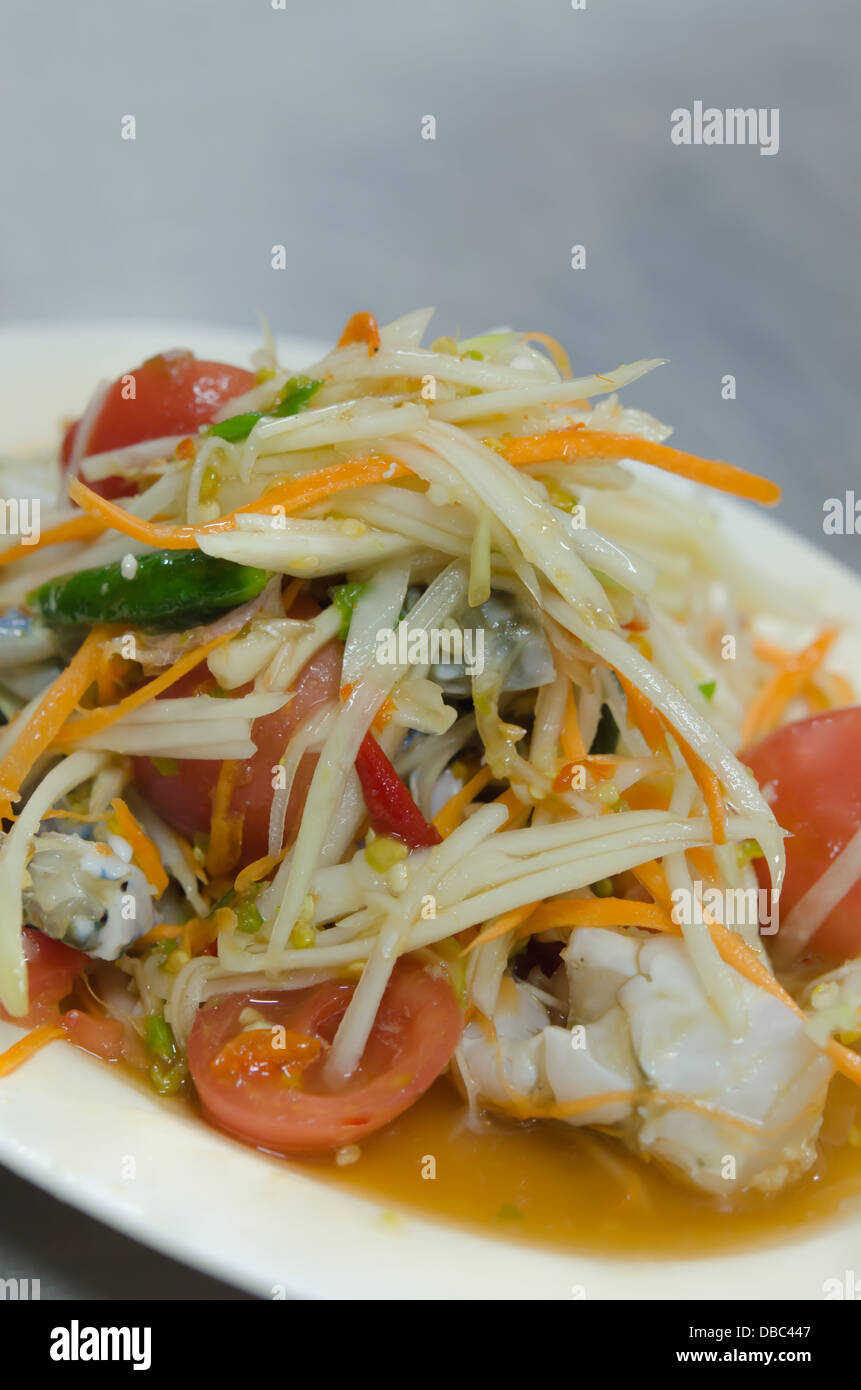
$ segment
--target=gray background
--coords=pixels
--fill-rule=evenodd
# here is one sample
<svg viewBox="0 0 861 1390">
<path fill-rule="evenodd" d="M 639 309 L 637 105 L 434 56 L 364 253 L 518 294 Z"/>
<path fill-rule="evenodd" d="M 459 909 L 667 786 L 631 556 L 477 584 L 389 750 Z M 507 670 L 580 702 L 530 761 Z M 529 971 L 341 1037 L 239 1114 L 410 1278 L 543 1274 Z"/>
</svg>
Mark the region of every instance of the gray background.
<svg viewBox="0 0 861 1390">
<path fill-rule="evenodd" d="M 438 332 L 473 331 L 505 322 L 555 333 L 585 371 L 659 354 L 673 362 L 626 395 L 677 426 L 676 444 L 768 473 L 786 488 L 782 519 L 860 570 L 861 538 L 822 536 L 822 503 L 858 480 L 855 390 L 859 313 L 859 6 L 850 0 L 593 0 L 576 12 L 568 0 L 289 0 L 280 12 L 267 0 L 87 0 L 76 5 L 2 0 L 3 83 L 0 87 L 0 311 L 3 321 L 158 316 L 249 326 L 262 308 L 279 330 L 330 338 L 355 308 L 372 308 L 381 320 L 422 304 L 438 306 Z M 144 1251 L 6 1178 L 0 1200 L 0 1276 L 42 1277 L 44 1296 L 229 1296 L 229 1290 Z M 751 148 L 676 148 L 669 141 L 670 112 L 697 99 L 714 106 L 780 108 L 780 151 L 768 158 Z M 270 269 L 270 248 L 287 246 L 287 270 Z M 586 245 L 586 270 L 569 268 L 573 243 Z M 724 373 L 737 377 L 737 400 L 720 399 Z M 422 116 L 437 120 L 436 141 L 420 139 Z M 137 140 L 120 139 L 121 119 L 136 117 Z"/>
</svg>

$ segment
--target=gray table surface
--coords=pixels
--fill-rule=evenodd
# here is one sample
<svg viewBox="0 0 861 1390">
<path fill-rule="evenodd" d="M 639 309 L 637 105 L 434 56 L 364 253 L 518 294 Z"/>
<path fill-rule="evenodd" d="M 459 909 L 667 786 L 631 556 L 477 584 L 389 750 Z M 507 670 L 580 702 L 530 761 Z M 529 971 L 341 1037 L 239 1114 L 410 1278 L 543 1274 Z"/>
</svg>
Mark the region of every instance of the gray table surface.
<svg viewBox="0 0 861 1390">
<path fill-rule="evenodd" d="M 642 356 L 665 355 L 672 363 L 627 394 L 677 427 L 677 444 L 768 473 L 785 486 L 782 519 L 845 562 L 861 570 L 861 539 L 823 536 L 823 501 L 858 485 L 856 387 L 859 311 L 859 6 L 848 0 L 592 0 L 576 11 L 568 0 L 287 0 L 283 10 L 267 0 L 91 0 L 73 7 L 4 0 L 0 22 L 4 75 L 0 90 L 0 317 L 5 323 L 53 318 L 170 317 L 249 326 L 262 308 L 281 331 L 331 337 L 356 307 L 372 307 L 381 320 L 422 304 L 437 305 L 439 332 L 471 332 L 502 323 L 550 331 L 570 346 L 577 367 L 601 369 Z M 40 1277 L 44 1297 L 232 1297 L 232 1290 L 152 1254 L 5 1175 L 0 1186 L 0 1276 Z M 770 158 L 749 147 L 672 145 L 670 112 L 699 100 L 706 106 L 779 108 L 780 151 Z M 737 399 L 721 399 L 721 377 L 736 376 Z M 287 247 L 287 269 L 269 265 L 274 244 Z M 573 244 L 586 247 L 586 269 L 569 266 Z M 121 139 L 122 119 L 135 116 L 136 140 Z M 426 115 L 436 119 L 436 140 L 420 138 Z"/>
</svg>

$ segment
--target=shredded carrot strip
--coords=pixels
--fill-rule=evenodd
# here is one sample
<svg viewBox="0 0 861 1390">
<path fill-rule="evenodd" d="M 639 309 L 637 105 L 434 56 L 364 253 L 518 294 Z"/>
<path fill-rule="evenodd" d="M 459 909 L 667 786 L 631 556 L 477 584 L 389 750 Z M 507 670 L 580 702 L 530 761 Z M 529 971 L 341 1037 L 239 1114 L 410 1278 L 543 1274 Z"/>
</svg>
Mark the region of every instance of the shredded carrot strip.
<svg viewBox="0 0 861 1390">
<path fill-rule="evenodd" d="M 376 732 L 381 733 L 391 720 L 395 713 L 396 709 L 395 703 L 387 696 L 372 720 L 372 727 Z"/>
<path fill-rule="evenodd" d="M 196 953 L 191 948 L 190 932 L 196 930 L 203 922 L 198 918 L 192 918 L 188 922 L 180 924 L 157 924 L 135 942 L 133 946 L 134 951 L 156 945 L 163 941 L 175 940 L 189 956 Z"/>
<path fill-rule="evenodd" d="M 825 630 L 819 637 L 800 652 L 790 654 L 788 658 L 750 703 L 742 724 L 742 741 L 747 743 L 772 731 L 778 724 L 787 706 L 822 663 L 838 634 L 839 629 L 831 627 Z"/>
<path fill-rule="evenodd" d="M 671 898 L 663 869 L 656 860 L 642 862 L 631 871 L 641 884 L 652 896 L 669 914 L 671 907 Z"/>
<path fill-rule="evenodd" d="M 0 761 L 0 787 L 2 791 L 0 802 L 0 816 L 10 818 L 12 811 L 11 802 L 18 799 L 22 784 L 39 757 L 55 739 L 61 728 L 97 675 L 102 656 L 101 649 L 106 629 L 97 627 L 92 629 L 66 669 L 56 678 L 27 722 L 20 730 L 14 742 Z"/>
<path fill-rule="evenodd" d="M 791 1009 L 800 1018 L 805 1019 L 804 1012 L 780 984 L 767 967 L 737 934 L 704 912 L 711 936 L 723 959 L 734 967 L 752 983 L 759 985 Z M 834 1038 L 830 1038 L 825 1049 L 839 1071 L 850 1080 L 861 1086 L 861 1056 Z"/>
<path fill-rule="evenodd" d="M 198 881 L 204 884 L 208 883 L 208 876 L 203 866 L 196 857 L 192 846 L 187 839 L 174 829 L 173 835 L 187 865 L 192 873 Z"/>
<path fill-rule="evenodd" d="M 120 698 L 127 666 L 125 659 L 117 653 L 109 652 L 104 657 L 100 664 L 97 676 L 97 685 L 98 703 L 102 705 L 109 704 Z"/>
<path fill-rule="evenodd" d="M 599 1093 L 573 1101 L 543 1106 L 535 1106 L 528 1103 L 512 1108 L 511 1113 L 522 1119 L 541 1118 L 566 1119 L 606 1105 L 624 1103 L 632 1105 L 663 1105 L 709 1115 L 723 1123 L 735 1126 L 745 1132 L 755 1134 L 770 1134 L 784 1127 L 766 1128 L 759 1121 L 747 1120 L 731 1111 L 723 1109 L 706 1100 L 676 1092 L 664 1091 L 647 1086 L 636 1090 L 623 1090 Z M 606 1132 L 603 1126 L 594 1126 L 600 1130 Z"/>
<path fill-rule="evenodd" d="M 432 819 L 432 823 L 444 839 L 461 823 L 466 809 L 493 778 L 490 767 L 482 767 L 443 806 Z"/>
<path fill-rule="evenodd" d="M 111 802 L 121 836 L 128 841 L 132 849 L 134 859 L 159 897 L 168 886 L 169 880 L 161 861 L 161 857 L 157 847 L 141 826 L 123 799 L 116 797 Z"/>
<path fill-rule="evenodd" d="M 645 903 L 617 897 L 602 898 L 580 898 L 562 899 L 544 903 L 518 931 L 518 938 L 538 932 L 563 927 L 596 927 L 609 928 L 631 926 L 664 932 L 676 930 L 663 908 L 656 903 Z"/>
<path fill-rule="evenodd" d="M 605 1106 L 619 1104 L 629 1104 L 633 1105 L 650 1097 L 652 1093 L 648 1091 L 631 1089 L 611 1091 L 595 1094 L 577 1100 L 544 1106 L 532 1106 L 528 1102 L 513 1111 L 520 1118 L 538 1118 L 567 1119 Z"/>
<path fill-rule="evenodd" d="M 765 639 L 757 638 L 753 645 L 754 654 L 759 659 L 773 664 L 782 665 L 791 659 L 792 654 L 790 650 Z"/>
<path fill-rule="evenodd" d="M 651 661 L 653 658 L 653 651 L 651 643 L 645 635 L 643 630 L 633 628 L 629 630 L 628 642 L 641 652 L 646 659 Z"/>
<path fill-rule="evenodd" d="M 565 708 L 560 739 L 560 743 L 563 759 L 576 764 L 586 757 L 586 750 L 580 729 L 577 710 L 573 692 L 573 686 L 569 683 L 566 696 Z"/>
<path fill-rule="evenodd" d="M 113 502 L 100 496 L 89 488 L 79 478 L 70 478 L 68 485 L 69 497 L 92 517 L 100 519 L 103 529 L 112 529 L 131 538 L 159 548 L 196 548 L 190 528 L 155 524 L 136 517 Z"/>
<path fill-rule="evenodd" d="M 553 781 L 552 788 L 553 792 L 558 793 L 563 793 L 571 790 L 574 776 L 581 764 L 574 762 L 563 764 Z"/>
<path fill-rule="evenodd" d="M 726 843 L 726 809 L 719 777 L 696 755 L 692 754 L 696 761 L 692 771 L 700 786 L 711 825 L 713 839 L 718 846 Z"/>
<path fill-rule="evenodd" d="M 113 677 L 111 658 L 107 657 L 102 659 L 99 664 L 96 677 L 97 704 L 107 704 L 117 698 L 117 684 Z"/>
<path fill-rule="evenodd" d="M 216 939 L 220 930 L 235 923 L 235 914 L 229 908 L 219 908 L 208 918 L 194 917 L 182 924 L 165 923 L 156 925 L 134 943 L 134 951 L 151 946 L 163 941 L 177 940 L 189 956 L 197 955 Z"/>
<path fill-rule="evenodd" d="M 67 1035 L 63 1029 L 55 1024 L 41 1024 L 0 1054 L 0 1077 L 4 1077 L 14 1071 L 48 1043 L 57 1040 L 65 1040 Z"/>
<path fill-rule="evenodd" d="M 196 954 L 215 937 L 214 923 L 195 917 L 182 924 L 162 924 L 156 925 L 134 943 L 134 951 L 156 945 L 163 941 L 175 940 L 189 956 Z M 208 938 L 203 940 L 202 930 L 206 926 Z"/>
<path fill-rule="evenodd" d="M 780 488 L 772 482 L 722 461 L 708 460 L 638 437 L 593 430 L 583 425 L 575 425 L 567 429 L 502 441 L 501 451 L 512 465 L 525 465 L 560 460 L 564 461 L 633 458 L 722 491 L 767 505 L 775 505 L 780 499 Z"/>
<path fill-rule="evenodd" d="M 825 712 L 835 707 L 835 702 L 826 694 L 822 684 L 812 681 L 805 684 L 802 689 L 801 694 L 810 710 L 814 713 Z M 838 699 L 837 704 L 842 702 Z"/>
<path fill-rule="evenodd" d="M 76 720 L 71 721 L 62 728 L 53 739 L 53 746 L 63 748 L 83 738 L 100 733 L 122 718 L 136 710 L 167 689 L 206 658 L 211 651 L 229 639 L 232 634 L 228 632 L 217 637 L 186 653 L 164 672 L 114 705 L 89 711 Z"/>
<path fill-rule="evenodd" d="M 337 347 L 342 347 L 364 342 L 368 349 L 368 356 L 372 355 L 380 348 L 380 337 L 379 330 L 375 316 L 369 312 L 359 312 L 352 315 L 346 324 L 338 341 Z"/>
<path fill-rule="evenodd" d="M 198 547 L 197 537 L 218 534 L 235 530 L 234 518 L 241 514 L 285 514 L 301 510 L 343 490 L 405 476 L 410 471 L 405 465 L 380 457 L 349 460 L 304 476 L 293 478 L 268 490 L 262 497 L 226 513 L 213 522 L 179 526 L 145 521 L 133 515 L 113 502 L 101 497 L 75 477 L 68 482 L 69 495 L 84 510 L 104 522 L 105 526 L 146 544 L 163 549 L 193 549 Z"/>
<path fill-rule="evenodd" d="M 521 344 L 540 343 L 546 348 L 550 356 L 563 378 L 571 379 L 573 375 L 569 357 L 558 340 L 544 332 L 536 331 L 523 334 L 520 339 Z M 588 409 L 588 402 L 583 402 L 584 407 Z"/>
<path fill-rule="evenodd" d="M 199 954 L 216 939 L 221 931 L 232 929 L 236 924 L 236 913 L 228 907 L 217 908 L 208 918 L 194 918 L 185 924 L 182 936 L 183 946 L 189 955 L 194 956 Z"/>
<path fill-rule="evenodd" d="M 520 926 L 540 907 L 540 900 L 509 911 L 499 918 L 497 922 L 487 927 L 474 937 L 460 954 L 464 956 L 477 947 L 502 936 Z"/>
<path fill-rule="evenodd" d="M 599 1093 L 573 1101 L 543 1106 L 534 1106 L 526 1102 L 511 1111 L 522 1119 L 537 1118 L 566 1119 L 609 1104 L 652 1105 L 658 1104 L 708 1114 L 724 1123 L 731 1124 L 748 1133 L 763 1133 L 763 1127 L 759 1121 L 746 1120 L 732 1112 L 721 1109 L 708 1101 L 678 1093 L 662 1091 L 648 1086 L 635 1090 L 622 1090 Z"/>
<path fill-rule="evenodd" d="M 505 806 L 508 812 L 508 820 L 499 828 L 503 830 L 512 827 L 522 817 L 527 818 L 531 813 L 531 806 L 524 805 L 510 787 L 494 800 L 492 804 Z"/>
<path fill-rule="evenodd" d="M 809 695 L 813 692 L 820 692 L 827 703 L 827 708 L 834 708 L 844 705 L 851 705 L 857 703 L 857 697 L 856 692 L 850 681 L 838 673 L 834 672 L 820 672 L 816 681 L 810 682 L 804 689 L 804 693 Z"/>
<path fill-rule="evenodd" d="M 653 751 L 666 751 L 666 731 L 672 734 L 687 765 L 702 794 L 710 821 L 714 840 L 718 844 L 726 843 L 726 812 L 720 780 L 716 775 L 639 689 L 617 671 L 616 673 L 627 697 L 629 714 Z"/>
<path fill-rule="evenodd" d="M 133 944 L 135 949 L 149 946 L 163 940 L 175 939 L 183 934 L 186 924 L 176 924 L 162 923 L 152 927 Z"/>
<path fill-rule="evenodd" d="M 815 677 L 806 680 L 800 692 L 815 711 L 823 711 L 857 703 L 857 694 L 852 684 L 843 676 L 835 672 L 818 672 Z M 792 660 L 793 654 L 787 649 L 763 639 L 757 639 L 754 644 L 754 652 L 757 657 L 772 664 L 782 666 Z"/>
<path fill-rule="evenodd" d="M 291 608 L 304 584 L 304 580 L 300 578 L 294 578 L 283 591 L 282 596 L 282 605 L 285 615 L 288 616 Z"/>
<path fill-rule="evenodd" d="M 848 1079 L 861 1087 L 861 1056 L 835 1038 L 830 1038 L 825 1049 L 835 1065 L 836 1069 Z"/>
<path fill-rule="evenodd" d="M 280 864 L 287 852 L 287 846 L 276 856 L 265 856 L 244 867 L 237 876 L 234 883 L 234 888 L 237 894 L 243 894 L 248 887 L 264 879 Z"/>
<path fill-rule="evenodd" d="M 26 557 L 47 546 L 73 541 L 90 539 L 100 534 L 104 528 L 101 523 L 88 516 L 76 516 L 49 528 L 43 530 L 33 544 L 20 543 L 10 547 L 0 553 L 0 566 L 4 566 Z"/>
<path fill-rule="evenodd" d="M 677 731 L 671 729 L 684 759 L 702 794 L 710 820 L 713 838 L 716 844 L 726 844 L 726 812 L 720 780 L 717 776 L 686 742 Z"/>
<path fill-rule="evenodd" d="M 372 727 L 376 732 L 381 733 L 391 720 L 395 713 L 397 707 L 391 698 L 386 697 L 374 716 L 372 722 Z M 347 703 L 356 687 L 356 683 L 348 682 L 339 688 L 339 697 L 342 703 Z"/>
<path fill-rule="evenodd" d="M 656 753 L 666 753 L 667 749 L 664 725 L 658 712 L 645 695 L 625 677 L 616 672 L 627 699 L 629 713 L 634 724 L 640 731 L 652 751 Z"/>
<path fill-rule="evenodd" d="M 216 877 L 228 874 L 235 867 L 241 852 L 244 816 L 231 811 L 231 801 L 238 782 L 240 763 L 236 760 L 224 760 L 221 765 L 213 798 L 210 826 L 210 838 L 206 858 L 206 869 L 211 876 Z"/>
<path fill-rule="evenodd" d="M 552 784 L 552 790 L 557 793 L 572 791 L 575 775 L 579 770 L 587 769 L 595 781 L 599 782 L 612 779 L 620 767 L 627 759 L 613 755 L 587 755 L 576 760 L 562 765 Z"/>
<path fill-rule="evenodd" d="M 719 879 L 719 874 L 713 851 L 703 847 L 695 847 L 687 851 L 689 857 L 696 870 L 702 877 L 716 884 Z"/>
</svg>

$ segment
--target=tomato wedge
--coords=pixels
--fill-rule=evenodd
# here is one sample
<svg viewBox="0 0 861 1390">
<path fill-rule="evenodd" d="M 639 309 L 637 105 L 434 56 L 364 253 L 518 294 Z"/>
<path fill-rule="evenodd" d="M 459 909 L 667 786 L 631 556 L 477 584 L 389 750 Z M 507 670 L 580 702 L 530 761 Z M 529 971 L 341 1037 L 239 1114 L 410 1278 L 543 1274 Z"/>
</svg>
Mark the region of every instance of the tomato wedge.
<svg viewBox="0 0 861 1390">
<path fill-rule="evenodd" d="M 241 764 L 230 804 L 231 813 L 243 817 L 241 866 L 267 854 L 274 767 L 278 764 L 293 730 L 319 706 L 337 694 L 340 678 L 342 645 L 333 641 L 321 649 L 303 668 L 294 684 L 294 697 L 276 713 L 258 718 L 252 726 L 252 740 L 258 748 L 254 756 Z M 209 832 L 213 797 L 222 763 L 214 760 L 179 759 L 176 771 L 167 774 L 149 758 L 136 757 L 133 761 L 136 784 L 144 797 L 168 823 L 188 837 Z M 294 838 L 318 755 L 312 752 L 302 757 L 294 779 L 285 819 L 285 844 Z M 202 665 L 164 692 L 167 699 L 191 695 L 210 674 Z"/>
<path fill-rule="evenodd" d="M 861 707 L 854 706 L 816 715 L 783 726 L 742 756 L 763 789 L 781 826 L 792 834 L 786 841 L 787 869 L 779 906 L 784 919 L 861 826 Z M 843 961 L 861 955 L 861 884 L 859 880 L 831 912 L 808 945 L 808 952 L 828 961 Z M 762 860 L 758 862 L 764 888 L 769 886 Z"/>
<path fill-rule="evenodd" d="M 122 1022 L 115 1018 L 91 1016 L 75 1008 L 62 1015 L 61 1024 L 73 1045 L 105 1061 L 118 1061 L 124 1056 L 126 1031 Z"/>
<path fill-rule="evenodd" d="M 86 449 L 87 456 L 170 435 L 196 433 L 200 426 L 209 424 L 225 402 L 250 390 L 256 380 L 253 374 L 241 368 L 218 362 L 198 359 L 188 350 L 159 354 L 120 377 L 111 384 L 89 434 Z M 136 484 L 117 475 L 91 484 L 94 491 L 108 499 L 136 492 Z M 74 422 L 67 431 L 61 447 L 61 463 L 68 467 L 80 421 Z"/>
<path fill-rule="evenodd" d="M 450 982 L 412 959 L 403 958 L 396 964 L 358 1070 L 345 1086 L 334 1091 L 324 1079 L 325 1045 L 331 1042 L 356 986 L 350 983 L 329 982 L 306 990 L 233 995 L 208 1005 L 198 1014 L 188 1044 L 189 1069 L 206 1115 L 221 1129 L 255 1146 L 283 1154 L 305 1154 L 333 1150 L 358 1141 L 383 1127 L 417 1100 L 446 1067 L 461 1037 L 463 1016 Z M 264 1064 L 251 1032 L 243 1033 L 241 1015 L 251 1008 L 274 1028 L 284 1028 L 288 1042 L 283 1068 L 273 1067 L 271 1055 Z M 251 1038 L 245 1053 L 246 1065 L 238 1065 L 244 1051 L 234 1042 Z M 324 1044 L 322 1053 L 308 1043 L 315 1038 Z"/>
<path fill-rule="evenodd" d="M 0 1005 L 0 1018 L 29 1027 L 57 1018 L 57 1004 L 70 993 L 75 980 L 89 962 L 89 958 L 85 953 L 47 936 L 33 928 L 25 927 L 23 931 L 23 947 L 28 970 L 30 1006 L 27 1016 L 12 1018 Z"/>
</svg>

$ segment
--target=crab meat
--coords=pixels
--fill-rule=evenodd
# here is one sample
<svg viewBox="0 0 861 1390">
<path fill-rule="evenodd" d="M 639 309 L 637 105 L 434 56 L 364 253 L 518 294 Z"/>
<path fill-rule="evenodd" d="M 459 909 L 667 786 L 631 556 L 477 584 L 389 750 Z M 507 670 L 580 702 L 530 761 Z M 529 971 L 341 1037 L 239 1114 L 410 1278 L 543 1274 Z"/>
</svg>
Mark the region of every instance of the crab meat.
<svg viewBox="0 0 861 1390">
<path fill-rule="evenodd" d="M 106 842 L 77 835 L 45 831 L 38 836 L 28 866 L 29 882 L 24 891 L 24 921 L 49 935 L 100 959 L 115 960 L 153 925 L 152 893 L 142 872 L 131 861 L 131 847 L 119 836 L 109 835 Z"/>
<path fill-rule="evenodd" d="M 773 1193 L 802 1174 L 812 1165 L 832 1064 L 810 1036 L 802 1020 L 772 996 L 739 977 L 740 998 L 746 1022 L 741 1036 L 735 1036 L 708 996 L 681 939 L 593 929 L 577 929 L 563 952 L 569 995 L 567 1026 L 559 1025 L 527 985 L 504 980 L 492 1022 L 472 1020 L 462 1043 L 463 1070 L 470 1090 L 491 1107 L 519 1116 L 544 1110 L 571 1124 L 611 1127 L 636 1153 L 658 1160 L 673 1176 L 720 1195 L 747 1187 Z"/>
</svg>

